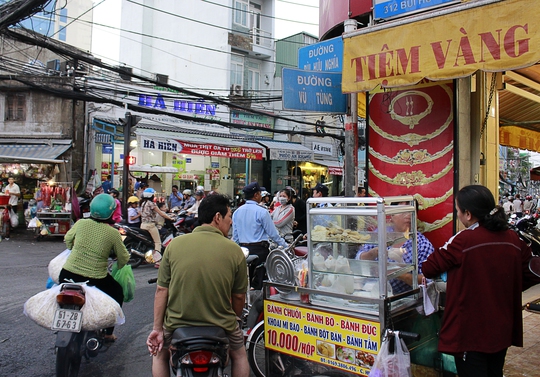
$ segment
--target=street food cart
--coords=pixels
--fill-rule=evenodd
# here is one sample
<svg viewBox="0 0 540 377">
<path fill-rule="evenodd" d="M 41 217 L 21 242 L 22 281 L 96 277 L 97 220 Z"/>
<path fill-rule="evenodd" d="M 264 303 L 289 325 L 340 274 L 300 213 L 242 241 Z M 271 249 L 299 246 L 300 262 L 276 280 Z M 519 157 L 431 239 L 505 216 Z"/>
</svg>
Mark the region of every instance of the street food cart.
<svg viewBox="0 0 540 377">
<path fill-rule="evenodd" d="M 307 201 L 308 247 L 307 259 L 298 258 L 279 249 L 271 252 L 267 261 L 268 280 L 264 290 L 264 333 L 266 376 L 310 375 L 333 376 L 368 376 L 387 330 L 404 331 L 420 334 L 420 340 L 406 340 L 414 366 L 423 369 L 421 376 L 438 375 L 435 371 L 454 370 L 452 359 L 437 352 L 437 331 L 440 326 L 440 312 L 424 317 L 417 308 L 422 307 L 422 299 L 418 285 L 416 207 L 412 196 L 379 198 L 344 198 L 340 197 L 312 198 Z M 397 216 L 410 216 L 410 228 L 398 232 L 394 226 Z M 370 250 L 376 255 L 372 260 L 360 259 L 362 253 Z M 412 276 L 412 285 L 404 285 L 398 277 Z M 403 244 L 408 240 L 411 245 L 408 258 Z M 302 279 L 307 272 L 308 280 Z"/>
<path fill-rule="evenodd" d="M 73 187 L 72 182 L 51 182 L 44 183 L 37 189 L 43 203 L 41 208 L 36 211 L 36 216 L 39 221 L 39 226 L 35 228 L 36 236 L 40 239 L 44 237 L 52 236 L 63 237 L 73 225 L 72 214 L 72 201 Z"/>
</svg>

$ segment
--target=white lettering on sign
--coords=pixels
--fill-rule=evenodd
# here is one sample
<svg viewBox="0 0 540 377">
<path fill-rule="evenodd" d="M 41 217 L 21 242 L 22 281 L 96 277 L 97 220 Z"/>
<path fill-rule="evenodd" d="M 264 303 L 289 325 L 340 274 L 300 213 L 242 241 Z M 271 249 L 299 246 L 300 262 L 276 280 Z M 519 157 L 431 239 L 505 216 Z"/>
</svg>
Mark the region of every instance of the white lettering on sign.
<svg viewBox="0 0 540 377">
<path fill-rule="evenodd" d="M 318 47 L 314 49 L 309 51 L 308 55 L 310 58 L 315 57 L 334 52 L 334 47 L 331 43 L 330 45 L 322 46 L 318 46 Z"/>
<path fill-rule="evenodd" d="M 297 78 L 298 85 L 315 86 L 332 87 L 332 80 L 328 77 L 326 78 L 314 75 L 308 76 L 304 76 L 298 75 Z"/>
</svg>

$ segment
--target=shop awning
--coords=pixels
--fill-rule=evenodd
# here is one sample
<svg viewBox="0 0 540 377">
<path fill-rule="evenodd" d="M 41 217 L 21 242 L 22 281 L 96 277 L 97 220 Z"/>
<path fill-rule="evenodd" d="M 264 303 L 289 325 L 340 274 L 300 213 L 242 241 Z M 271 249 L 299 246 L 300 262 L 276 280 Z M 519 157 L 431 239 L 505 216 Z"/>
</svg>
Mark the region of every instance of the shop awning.
<svg viewBox="0 0 540 377">
<path fill-rule="evenodd" d="M 263 159 L 264 149 L 258 144 L 237 139 L 220 138 L 201 135 L 188 135 L 180 133 L 156 130 L 144 129 L 137 129 L 136 133 L 139 139 L 139 148 L 156 151 L 205 156 L 210 156 L 228 158 L 253 159 L 258 160 Z"/>
<path fill-rule="evenodd" d="M 270 160 L 298 161 L 313 161 L 313 151 L 299 143 L 287 142 L 268 140 L 257 140 L 258 143 L 264 146 L 269 149 L 270 155 Z"/>
<path fill-rule="evenodd" d="M 42 143 L 22 144 L 10 142 L 6 140 L 2 140 L 0 143 L 0 162 L 5 163 L 65 163 L 65 160 L 58 159 L 56 158 L 66 152 L 71 146 L 71 140 L 66 140 L 52 141 L 49 143 Z"/>
<path fill-rule="evenodd" d="M 443 80 L 465 77 L 477 71 L 495 72 L 515 70 L 530 66 L 540 61 L 540 24 L 538 20 L 540 16 L 540 7 L 534 6 L 527 0 L 510 0 L 500 1 L 480 0 L 463 3 L 437 12 L 428 13 L 421 19 L 412 23 L 404 19 L 383 23 L 344 35 L 344 57 L 342 90 L 347 93 L 373 90 L 376 86 L 389 87 L 396 87 L 414 84 L 426 78 L 432 80 Z"/>
</svg>

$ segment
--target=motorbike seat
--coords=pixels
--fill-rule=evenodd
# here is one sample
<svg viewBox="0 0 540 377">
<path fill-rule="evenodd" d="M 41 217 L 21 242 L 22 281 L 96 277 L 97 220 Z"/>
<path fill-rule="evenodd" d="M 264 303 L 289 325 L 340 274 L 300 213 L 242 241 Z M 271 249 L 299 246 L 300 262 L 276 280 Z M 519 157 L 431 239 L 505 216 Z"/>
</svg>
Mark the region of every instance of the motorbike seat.
<svg viewBox="0 0 540 377">
<path fill-rule="evenodd" d="M 299 257 L 304 257 L 307 255 L 308 251 L 308 247 L 306 246 L 296 246 L 294 249 L 295 255 Z"/>
<path fill-rule="evenodd" d="M 173 333 L 171 342 L 172 346 L 180 343 L 187 345 L 191 343 L 207 343 L 204 341 L 208 341 L 212 343 L 217 343 L 228 344 L 229 342 L 228 338 L 224 329 L 214 326 L 204 326 L 200 327 L 181 327 L 176 329 Z"/>
<path fill-rule="evenodd" d="M 246 258 L 246 262 L 248 266 L 254 263 L 256 263 L 256 261 L 260 258 L 256 255 L 250 255 Z"/>
</svg>

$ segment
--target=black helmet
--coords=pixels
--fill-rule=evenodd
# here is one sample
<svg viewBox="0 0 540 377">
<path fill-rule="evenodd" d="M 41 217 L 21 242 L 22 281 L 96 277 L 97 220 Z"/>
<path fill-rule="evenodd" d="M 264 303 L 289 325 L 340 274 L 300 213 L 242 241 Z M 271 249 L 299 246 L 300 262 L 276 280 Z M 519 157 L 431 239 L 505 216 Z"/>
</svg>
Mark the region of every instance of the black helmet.
<svg viewBox="0 0 540 377">
<path fill-rule="evenodd" d="M 112 188 L 110 189 L 109 189 L 108 193 L 110 194 L 114 194 L 117 199 L 119 196 L 119 191 L 117 189 L 113 188 Z"/>
</svg>

